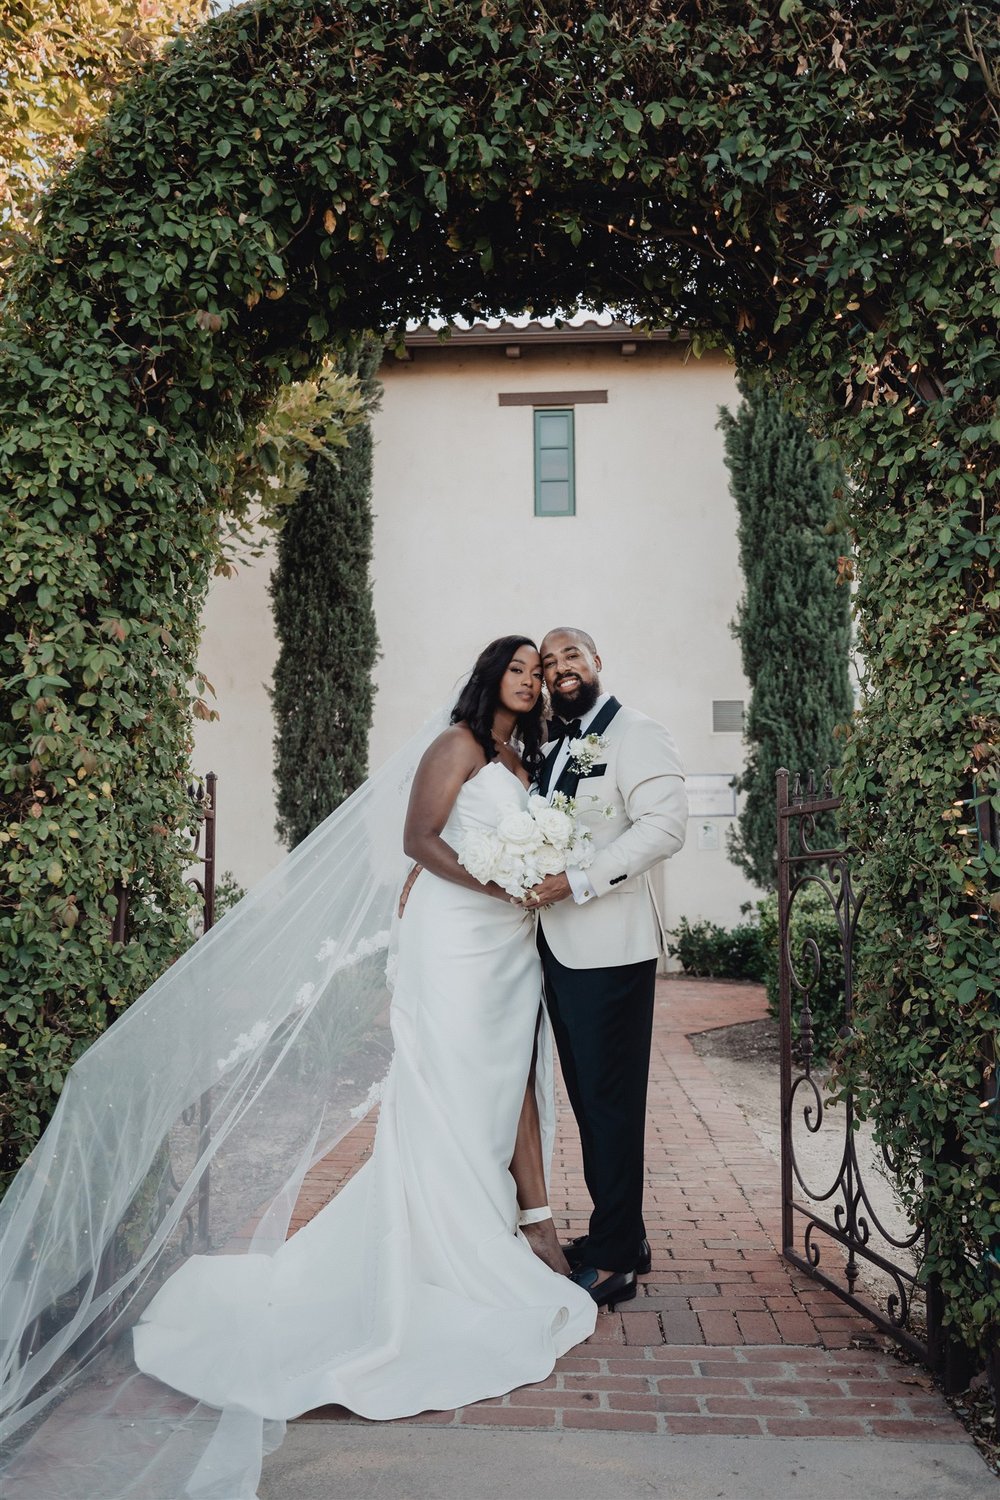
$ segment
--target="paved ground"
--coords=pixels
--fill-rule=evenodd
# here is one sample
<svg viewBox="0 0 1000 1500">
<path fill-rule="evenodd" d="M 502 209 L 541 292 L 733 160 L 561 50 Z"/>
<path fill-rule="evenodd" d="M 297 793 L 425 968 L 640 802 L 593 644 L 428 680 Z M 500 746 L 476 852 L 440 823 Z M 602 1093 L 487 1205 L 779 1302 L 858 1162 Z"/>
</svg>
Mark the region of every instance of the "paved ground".
<svg viewBox="0 0 1000 1500">
<path fill-rule="evenodd" d="M 778 1176 L 773 1158 L 686 1038 L 693 1033 L 756 1018 L 763 1013 L 763 992 L 755 987 L 671 980 L 660 983 L 649 1115 L 647 1219 L 655 1265 L 635 1303 L 600 1317 L 593 1337 L 560 1361 L 548 1380 L 470 1407 L 389 1423 L 370 1423 L 330 1406 L 289 1425 L 285 1443 L 265 1461 L 260 1500 L 507 1500 L 510 1495 L 553 1500 L 761 1500 L 837 1500 L 856 1492 L 871 1500 L 1000 1500 L 1000 1487 L 924 1372 L 905 1364 L 836 1298 L 784 1265 L 777 1252 Z M 190 1403 L 141 1377 L 94 1422 L 106 1397 L 86 1387 L 60 1406 L 27 1443 L 2 1492 L 12 1500 L 87 1500 L 107 1491 L 101 1476 L 119 1447 L 157 1455 L 173 1416 L 182 1417 Z M 364 1121 L 306 1180 L 292 1227 L 307 1221 L 370 1152 L 374 1123 Z M 584 1228 L 586 1198 L 571 1117 L 563 1101 L 553 1200 L 562 1227 L 573 1234 Z M 210 1483 L 212 1500 L 236 1500 Z M 142 1480 L 134 1500 L 148 1500 Z"/>
<path fill-rule="evenodd" d="M 646 1215 L 654 1266 L 636 1301 L 600 1318 L 593 1338 L 563 1358 L 547 1381 L 455 1412 L 429 1413 L 388 1426 L 467 1427 L 716 1436 L 911 1440 L 923 1443 L 969 1445 L 969 1440 L 924 1371 L 901 1363 L 864 1320 L 807 1277 L 785 1265 L 777 1252 L 780 1217 L 779 1181 L 773 1160 L 686 1038 L 696 1032 L 758 1018 L 766 1010 L 761 987 L 671 979 L 659 982 L 648 1121 Z M 558 1222 L 570 1234 L 583 1231 L 587 1201 L 572 1118 L 562 1098 L 552 1198 Z M 307 1179 L 293 1225 L 305 1222 L 369 1152 L 373 1131 L 369 1120 Z M 357 1424 L 361 1421 L 339 1407 L 327 1407 L 301 1420 Z"/>
</svg>

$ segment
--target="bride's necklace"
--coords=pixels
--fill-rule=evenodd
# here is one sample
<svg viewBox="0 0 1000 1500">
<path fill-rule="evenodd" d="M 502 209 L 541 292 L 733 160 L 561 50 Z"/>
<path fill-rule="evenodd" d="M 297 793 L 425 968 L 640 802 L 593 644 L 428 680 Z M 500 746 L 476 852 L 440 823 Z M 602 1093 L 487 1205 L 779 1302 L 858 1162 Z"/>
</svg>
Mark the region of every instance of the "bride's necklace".
<svg viewBox="0 0 1000 1500">
<path fill-rule="evenodd" d="M 491 736 L 496 745 L 505 748 L 512 748 L 513 736 L 510 738 L 505 740 L 501 739 L 493 732 Z"/>
</svg>

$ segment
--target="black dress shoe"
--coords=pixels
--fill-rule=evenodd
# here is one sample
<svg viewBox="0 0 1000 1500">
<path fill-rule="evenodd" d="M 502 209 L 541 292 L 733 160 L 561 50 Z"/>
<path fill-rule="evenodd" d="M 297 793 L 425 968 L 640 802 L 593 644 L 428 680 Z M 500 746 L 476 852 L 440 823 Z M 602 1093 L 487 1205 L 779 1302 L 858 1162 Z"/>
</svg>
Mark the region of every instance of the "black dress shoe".
<svg viewBox="0 0 1000 1500">
<path fill-rule="evenodd" d="M 613 1273 L 602 1281 L 598 1282 L 598 1269 L 592 1266 L 583 1266 L 574 1272 L 571 1278 L 578 1286 L 588 1291 L 598 1307 L 606 1306 L 612 1311 L 619 1303 L 634 1299 L 637 1293 L 637 1283 L 635 1271 Z"/>
<path fill-rule="evenodd" d="M 590 1263 L 589 1252 L 587 1248 L 588 1236 L 582 1235 L 561 1247 L 573 1271 Z M 651 1274 L 651 1251 L 648 1239 L 642 1238 L 639 1255 L 634 1269 L 636 1275 L 641 1276 Z"/>
</svg>

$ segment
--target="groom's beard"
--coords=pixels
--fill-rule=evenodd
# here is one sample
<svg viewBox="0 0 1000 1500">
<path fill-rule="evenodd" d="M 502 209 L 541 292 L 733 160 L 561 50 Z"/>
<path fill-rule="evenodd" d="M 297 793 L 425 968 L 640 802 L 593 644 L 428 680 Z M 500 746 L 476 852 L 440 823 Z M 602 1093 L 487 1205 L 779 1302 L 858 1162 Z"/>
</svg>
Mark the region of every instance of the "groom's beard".
<svg viewBox="0 0 1000 1500">
<path fill-rule="evenodd" d="M 582 681 L 574 697 L 566 697 L 554 689 L 551 694 L 551 703 L 554 714 L 561 719 L 570 720 L 583 717 L 590 711 L 600 696 L 602 691 L 599 680 L 588 683 Z"/>
</svg>

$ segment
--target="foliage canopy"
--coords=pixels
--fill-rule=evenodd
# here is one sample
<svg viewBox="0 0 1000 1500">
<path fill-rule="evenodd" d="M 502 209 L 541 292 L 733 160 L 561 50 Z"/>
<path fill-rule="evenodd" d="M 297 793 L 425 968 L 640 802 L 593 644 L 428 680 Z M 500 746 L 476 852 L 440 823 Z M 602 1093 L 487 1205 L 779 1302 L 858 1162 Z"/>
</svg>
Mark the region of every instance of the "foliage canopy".
<svg viewBox="0 0 1000 1500">
<path fill-rule="evenodd" d="M 170 40 L 206 19 L 210 0 L 29 0 L 0 0 L 0 221 L 4 231 L 0 247 L 0 265 L 13 250 L 38 204 L 39 193 L 81 148 L 103 114 L 116 90 Z"/>
<path fill-rule="evenodd" d="M 860 1046 L 881 1133 L 903 1164 L 903 1181 L 929 1232 L 929 1260 L 967 1337 L 986 1336 L 999 1314 L 982 1265 L 1000 1219 L 996 1110 L 979 1108 L 984 1068 L 995 1089 L 1000 961 L 996 932 L 1000 862 L 985 816 L 1000 774 L 998 520 L 998 53 L 992 0 L 888 0 L 862 7 L 712 0 L 520 3 L 516 0 L 264 0 L 237 8 L 177 45 L 122 96 L 52 195 L 8 283 L 0 328 L 0 457 L 9 495 L 0 590 L 10 701 L 0 723 L 5 820 L 2 973 L 7 1076 L 18 1100 L 15 1130 L 24 1148 L 74 1053 L 169 961 L 183 925 L 184 790 L 198 611 L 217 548 L 225 460 L 277 387 L 311 370 L 329 345 L 430 314 L 550 313 L 582 301 L 728 343 L 741 367 L 767 365 L 843 447 L 854 481 L 861 642 L 871 677 L 841 773 L 852 837 L 863 850 L 877 956 L 862 977 Z M 120 881 L 134 893 L 131 940 L 112 952 L 108 922 Z"/>
</svg>

